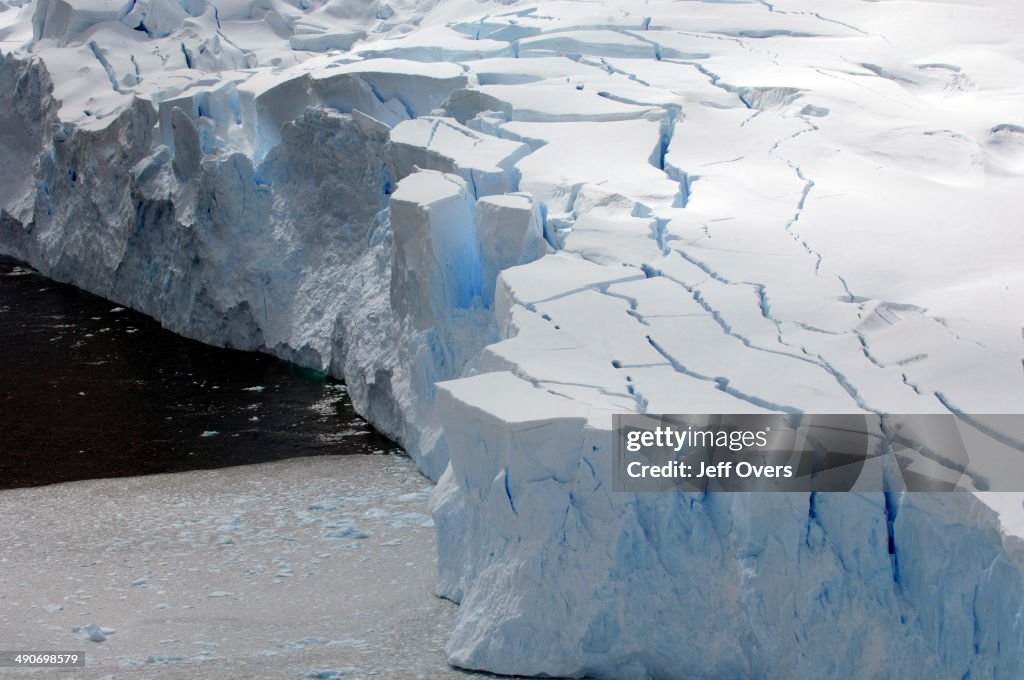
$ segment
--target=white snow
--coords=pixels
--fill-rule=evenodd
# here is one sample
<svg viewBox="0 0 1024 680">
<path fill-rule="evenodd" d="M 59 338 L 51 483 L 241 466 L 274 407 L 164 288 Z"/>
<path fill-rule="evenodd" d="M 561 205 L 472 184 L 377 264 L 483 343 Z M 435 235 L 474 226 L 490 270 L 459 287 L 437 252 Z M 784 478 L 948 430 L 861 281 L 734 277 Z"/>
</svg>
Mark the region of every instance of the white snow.
<svg viewBox="0 0 1024 680">
<path fill-rule="evenodd" d="M 1021 664 L 1021 505 L 1017 496 L 638 496 L 610 493 L 610 415 L 625 412 L 729 412 L 1024 413 L 1022 174 L 1024 170 L 1024 6 L 1010 0 L 695 2 L 422 0 L 302 2 L 31 0 L 0 12 L 0 248 L 45 272 L 152 315 L 177 332 L 217 344 L 260 351 L 344 377 L 357 410 L 407 449 L 425 474 L 441 480 L 434 495 L 442 594 L 462 602 L 448 654 L 458 665 L 517 674 L 814 678 L 851 673 L 989 677 L 1014 674 Z M 983 477 L 998 479 L 1001 457 L 1024 453 L 1011 446 L 978 464 Z"/>
</svg>

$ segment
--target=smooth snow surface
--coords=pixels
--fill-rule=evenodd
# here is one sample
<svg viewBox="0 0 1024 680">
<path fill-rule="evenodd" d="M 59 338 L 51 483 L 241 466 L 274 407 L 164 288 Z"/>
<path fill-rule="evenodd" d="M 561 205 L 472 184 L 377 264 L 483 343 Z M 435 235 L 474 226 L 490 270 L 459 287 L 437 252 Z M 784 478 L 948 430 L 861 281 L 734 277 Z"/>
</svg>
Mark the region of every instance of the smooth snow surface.
<svg viewBox="0 0 1024 680">
<path fill-rule="evenodd" d="M 346 377 L 356 409 L 405 446 L 424 472 L 435 479 L 441 592 L 462 603 L 448 652 L 455 664 L 503 672 L 632 677 L 876 677 L 882 672 L 943 677 L 1015 677 L 1023 663 L 1021 561 L 1015 549 L 1021 499 L 985 504 L 985 497 L 643 497 L 609 493 L 610 415 L 617 412 L 1024 413 L 1022 357 L 1024 165 L 1024 5 L 1012 0 L 702 2 L 409 0 L 268 2 L 31 0 L 0 11 L 0 247 L 41 270 L 155 316 L 173 330 L 214 343 L 259 350 Z"/>
</svg>

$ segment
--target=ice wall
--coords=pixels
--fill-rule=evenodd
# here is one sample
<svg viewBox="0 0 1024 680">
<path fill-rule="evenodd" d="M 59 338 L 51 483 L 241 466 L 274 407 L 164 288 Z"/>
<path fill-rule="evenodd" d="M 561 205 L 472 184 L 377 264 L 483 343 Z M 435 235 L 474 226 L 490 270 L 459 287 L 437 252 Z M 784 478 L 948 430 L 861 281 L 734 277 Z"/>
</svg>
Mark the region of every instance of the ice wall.
<svg viewBox="0 0 1024 680">
<path fill-rule="evenodd" d="M 433 511 L 439 527 L 440 593 L 461 603 L 460 614 L 447 651 L 456 665 L 505 673 L 612 678 L 745 678 L 1016 677 L 1024 663 L 1020 617 L 1024 603 L 1019 540 L 1003 538 L 997 514 L 967 494 L 629 494 L 611 492 L 611 434 L 574 402 L 539 389 L 507 372 L 495 372 L 442 385 L 439 392 L 452 462 L 434 494 Z"/>
<path fill-rule="evenodd" d="M 944 10 L 841 1 L 823 10 L 802 0 L 773 3 L 630 3 L 324 2 L 237 4 L 38 0 L 0 8 L 0 247 L 44 272 L 150 314 L 172 330 L 210 343 L 262 351 L 345 378 L 358 411 L 401 444 L 438 485 L 433 504 L 439 544 L 439 593 L 462 604 L 447 653 L 454 664 L 506 673 L 624 678 L 1017 677 L 1022 664 L 1021 551 L 1009 528 L 1024 514 L 1018 497 L 998 504 L 974 495 L 629 495 L 610 492 L 610 414 L 618 412 L 1022 412 L 1020 278 L 1021 96 L 1012 30 L 1021 7 L 995 0 Z M 920 39 L 940 35 L 948 49 Z"/>
</svg>

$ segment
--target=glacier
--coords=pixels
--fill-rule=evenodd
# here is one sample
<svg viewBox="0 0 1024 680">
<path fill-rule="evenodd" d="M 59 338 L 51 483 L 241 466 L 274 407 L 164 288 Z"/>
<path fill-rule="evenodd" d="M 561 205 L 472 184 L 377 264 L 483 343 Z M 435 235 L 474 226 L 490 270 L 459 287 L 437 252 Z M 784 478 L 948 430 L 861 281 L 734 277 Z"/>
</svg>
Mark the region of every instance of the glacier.
<svg viewBox="0 0 1024 680">
<path fill-rule="evenodd" d="M 999 466 L 981 470 L 976 494 L 631 494 L 611 492 L 612 413 L 956 413 L 1024 413 L 1021 331 L 1024 176 L 1024 47 L 1015 28 L 1024 24 L 1024 8 L 1008 0 L 889 2 L 782 0 L 775 2 L 357 0 L 0 0 L 0 249 L 45 273 L 151 315 L 173 331 L 214 344 L 263 352 L 344 378 L 358 412 L 404 447 L 436 485 L 432 505 L 439 545 L 438 593 L 461 604 L 446 653 L 457 666 L 507 674 L 613 678 L 1017 678 L 1024 667 L 1023 495 L 985 493 Z"/>
</svg>

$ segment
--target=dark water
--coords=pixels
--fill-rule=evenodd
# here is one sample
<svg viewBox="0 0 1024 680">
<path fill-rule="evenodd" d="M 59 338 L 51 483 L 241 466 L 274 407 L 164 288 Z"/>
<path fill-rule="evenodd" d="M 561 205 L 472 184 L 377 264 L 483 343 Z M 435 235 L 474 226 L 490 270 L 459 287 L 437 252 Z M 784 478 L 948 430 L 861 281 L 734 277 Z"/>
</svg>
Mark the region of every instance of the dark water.
<svg viewBox="0 0 1024 680">
<path fill-rule="evenodd" d="M 376 432 L 353 412 L 343 383 L 262 355 L 214 348 L 176 336 L 151 319 L 74 288 L 52 282 L 12 259 L 0 257 L 0 489 L 85 479 L 222 467 L 301 456 L 392 451 L 396 445 Z"/>
</svg>

